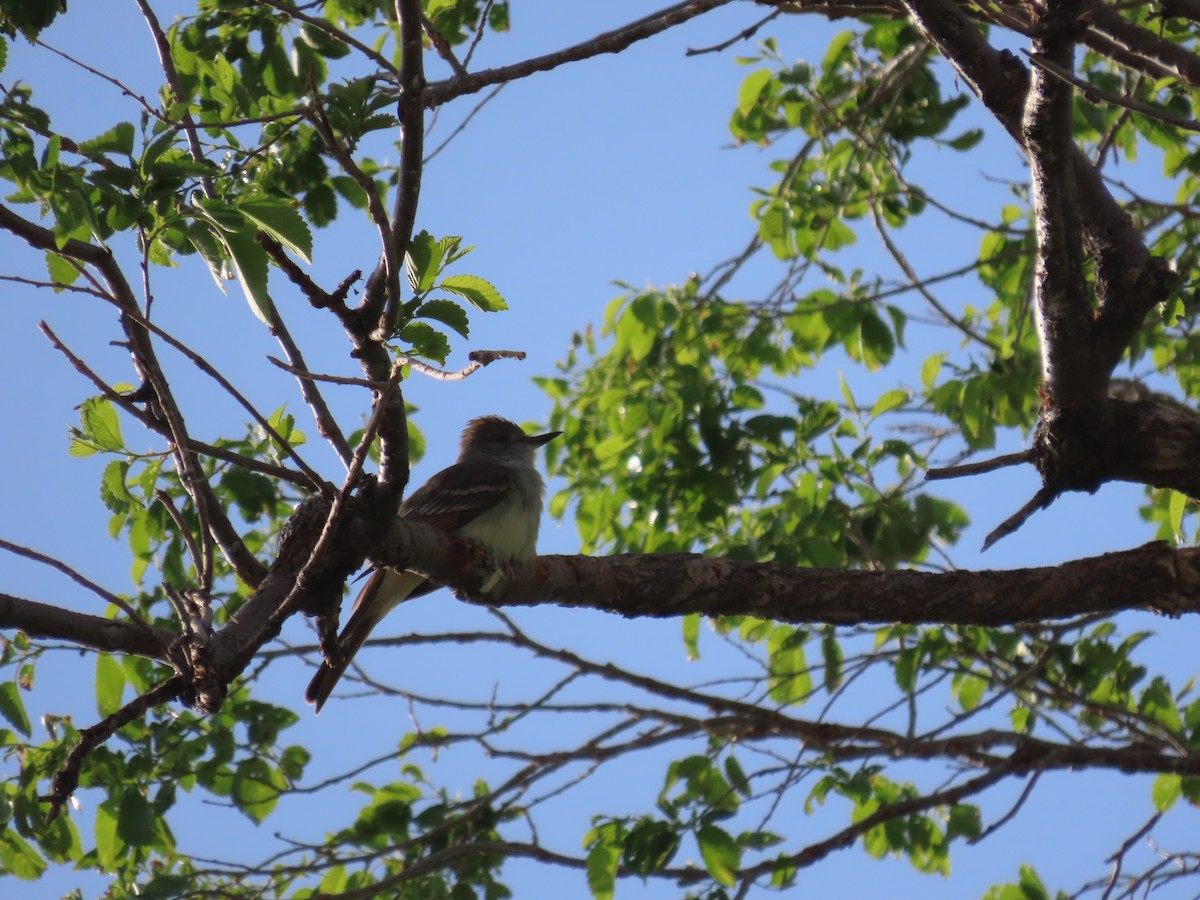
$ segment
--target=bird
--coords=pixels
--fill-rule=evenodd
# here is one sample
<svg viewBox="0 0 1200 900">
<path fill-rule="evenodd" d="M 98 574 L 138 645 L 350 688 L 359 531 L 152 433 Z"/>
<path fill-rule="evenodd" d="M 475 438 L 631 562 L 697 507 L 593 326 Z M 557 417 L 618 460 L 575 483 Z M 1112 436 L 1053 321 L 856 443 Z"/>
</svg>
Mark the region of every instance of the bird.
<svg viewBox="0 0 1200 900">
<path fill-rule="evenodd" d="M 555 431 L 530 436 L 510 420 L 492 414 L 471 419 L 463 432 L 457 462 L 434 475 L 401 503 L 398 517 L 484 543 L 497 558 L 515 563 L 535 557 L 545 486 L 534 463 L 537 449 L 562 433 Z M 319 713 L 353 658 L 378 623 L 401 602 L 426 594 L 440 587 L 416 572 L 375 567 L 356 599 L 350 617 L 338 638 L 341 659 L 323 661 L 307 687 L 306 700 Z"/>
</svg>

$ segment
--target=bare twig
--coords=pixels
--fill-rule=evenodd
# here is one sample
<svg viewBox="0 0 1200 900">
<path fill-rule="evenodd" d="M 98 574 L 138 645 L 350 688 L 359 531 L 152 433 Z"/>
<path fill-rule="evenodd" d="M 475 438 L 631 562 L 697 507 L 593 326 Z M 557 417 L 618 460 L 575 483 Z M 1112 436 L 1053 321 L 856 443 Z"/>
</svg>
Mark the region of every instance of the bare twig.
<svg viewBox="0 0 1200 900">
<path fill-rule="evenodd" d="M 63 354 L 76 370 L 95 385 L 104 397 L 117 405 L 151 431 L 170 438 L 170 432 L 163 420 L 140 408 L 130 395 L 117 392 L 94 372 L 58 338 L 46 322 L 42 321 L 38 326 L 59 352 Z M 302 473 L 277 465 L 265 462 L 190 438 L 188 449 L 196 453 L 213 458 L 268 477 L 281 480 L 307 489 L 311 486 L 309 478 Z"/>
<path fill-rule="evenodd" d="M 201 587 L 206 591 L 211 590 L 213 579 L 213 570 L 211 548 L 207 534 L 201 545 L 196 544 L 195 538 L 180 512 L 175 506 L 169 494 L 161 489 L 155 489 L 155 496 L 166 510 L 176 527 L 189 552 L 198 575 Z"/>
<path fill-rule="evenodd" d="M 766 24 L 772 21 L 783 13 L 782 9 L 777 8 L 764 18 L 724 41 L 706 48 L 690 48 L 686 51 L 685 56 L 693 56 L 724 51 L 734 44 L 751 38 Z"/>
<path fill-rule="evenodd" d="M 481 71 L 465 76 L 430 84 L 425 92 L 424 101 L 427 106 L 434 107 L 441 105 L 456 97 L 475 92 L 492 85 L 519 79 L 538 72 L 548 71 L 564 64 L 608 53 L 619 53 L 634 43 L 652 36 L 725 4 L 731 0 L 686 0 L 624 26 L 559 51 L 510 65 Z"/>
<path fill-rule="evenodd" d="M 1036 512 L 1049 507 L 1058 495 L 1058 491 L 1043 487 L 1019 510 L 1003 522 L 986 537 L 981 548 L 984 552 L 1001 539 L 1015 532 Z"/>
<path fill-rule="evenodd" d="M 1102 100 L 1190 132 L 1200 132 L 1200 120 L 1177 115 L 1164 109 L 1107 91 L 1090 84 L 1037 52 L 1023 51 L 1033 64 L 1081 91 L 1086 99 L 1095 102 Z"/>
<path fill-rule="evenodd" d="M 185 356 L 206 374 L 212 378 L 251 415 L 259 426 L 276 442 L 280 449 L 296 463 L 298 467 L 309 479 L 309 488 L 325 493 L 332 490 L 327 482 L 301 458 L 297 452 L 233 385 L 202 357 L 160 327 L 138 315 L 135 319 L 141 325 L 161 338 Z"/>
<path fill-rule="evenodd" d="M 1015 453 L 1005 454 L 991 459 L 973 463 L 937 468 L 928 469 L 925 476 L 926 480 L 943 480 L 974 475 L 994 471 L 1001 468 L 1033 462 L 1033 453 L 1029 449 Z"/>
<path fill-rule="evenodd" d="M 349 468 L 353 452 L 314 381 L 298 375 L 301 395 L 312 412 L 318 433 L 329 443 L 345 467 Z M 272 299 L 268 295 L 266 302 L 269 309 L 270 329 L 297 371 L 303 371 L 307 368 L 303 356 Z"/>
</svg>

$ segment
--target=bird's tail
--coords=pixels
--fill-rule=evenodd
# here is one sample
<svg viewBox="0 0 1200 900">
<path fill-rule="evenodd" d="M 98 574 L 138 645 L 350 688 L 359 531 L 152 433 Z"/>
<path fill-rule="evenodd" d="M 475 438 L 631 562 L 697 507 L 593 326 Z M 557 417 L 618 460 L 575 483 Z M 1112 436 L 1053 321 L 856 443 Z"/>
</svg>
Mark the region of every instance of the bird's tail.
<svg viewBox="0 0 1200 900">
<path fill-rule="evenodd" d="M 315 706 L 315 712 L 319 713 L 356 653 L 366 641 L 376 625 L 396 606 L 413 595 L 427 592 L 420 589 L 427 583 L 423 577 L 410 572 L 399 572 L 382 568 L 374 571 L 356 599 L 350 618 L 338 638 L 341 658 L 337 665 L 331 665 L 328 660 L 323 661 L 308 686 L 305 694 L 306 702 Z"/>
</svg>

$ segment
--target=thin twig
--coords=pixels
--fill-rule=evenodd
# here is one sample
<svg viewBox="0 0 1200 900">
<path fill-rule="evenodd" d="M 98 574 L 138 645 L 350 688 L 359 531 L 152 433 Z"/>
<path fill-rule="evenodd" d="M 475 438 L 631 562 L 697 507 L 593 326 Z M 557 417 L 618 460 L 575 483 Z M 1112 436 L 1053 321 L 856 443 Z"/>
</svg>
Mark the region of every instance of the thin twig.
<svg viewBox="0 0 1200 900">
<path fill-rule="evenodd" d="M 967 464 L 928 469 L 925 476 L 926 480 L 943 480 L 961 477 L 965 477 L 990 472 L 1001 468 L 1032 462 L 1032 451 L 1027 449 L 1016 453 L 1006 454 L 987 460 Z"/>
<path fill-rule="evenodd" d="M 469 364 L 462 369 L 455 372 L 447 372 L 436 368 L 418 360 L 402 355 L 397 355 L 397 362 L 409 367 L 422 374 L 443 381 L 457 381 L 465 378 L 482 368 L 499 359 L 509 359 L 524 360 L 527 355 L 525 351 L 492 350 L 478 350 L 468 354 Z"/>
<path fill-rule="evenodd" d="M 980 551 L 985 551 L 1001 539 L 1011 534 L 1020 528 L 1035 512 L 1047 508 L 1058 497 L 1058 492 L 1044 486 L 1019 510 L 1003 522 L 986 537 Z"/>
<path fill-rule="evenodd" d="M 131 395 L 117 392 L 94 372 L 58 338 L 46 322 L 42 321 L 38 326 L 59 352 L 63 354 L 76 370 L 95 385 L 104 397 L 117 405 L 149 430 L 165 437 L 170 437 L 170 431 L 163 420 L 139 408 Z M 301 473 L 282 466 L 255 459 L 188 437 L 188 449 L 192 452 L 207 456 L 274 479 L 278 479 L 307 489 L 311 485 L 308 477 Z"/>
<path fill-rule="evenodd" d="M 425 157 L 424 161 L 426 165 L 441 152 L 457 137 L 462 133 L 470 122 L 482 109 L 488 103 L 497 96 L 500 91 L 504 89 L 505 84 L 501 84 L 496 87 L 474 106 L 470 112 L 438 146 Z"/>
<path fill-rule="evenodd" d="M 1033 772 L 1017 800 L 1006 813 L 976 836 L 970 839 L 968 843 L 973 845 L 981 842 L 997 831 L 1014 818 L 1024 806 L 1044 771 L 1039 769 Z"/>
<path fill-rule="evenodd" d="M 1037 53 L 1023 51 L 1033 64 L 1066 83 L 1072 85 L 1081 91 L 1087 99 L 1093 102 L 1098 98 L 1113 104 L 1142 114 L 1154 119 L 1190 132 L 1200 132 L 1200 120 L 1177 115 L 1161 108 L 1115 94 L 1096 87 L 1081 79 Z"/>
<path fill-rule="evenodd" d="M 783 13 L 783 9 L 776 9 L 764 18 L 724 41 L 712 46 L 701 48 L 687 48 L 685 56 L 694 56 L 724 51 L 734 44 L 751 38 L 766 24 L 772 21 Z"/>
<path fill-rule="evenodd" d="M 353 451 L 314 381 L 300 376 L 298 382 L 302 397 L 311 410 L 318 433 L 328 442 L 347 470 L 353 455 Z M 303 355 L 272 300 L 269 296 L 265 299 L 269 308 L 270 332 L 274 335 L 293 365 L 301 372 L 307 368 Z"/>
<path fill-rule="evenodd" d="M 621 27 L 565 49 L 510 65 L 481 71 L 428 85 L 424 93 L 424 104 L 432 108 L 441 105 L 459 96 L 476 92 L 492 85 L 519 79 L 538 72 L 549 71 L 561 65 L 608 53 L 619 53 L 631 45 L 726 4 L 732 0 L 686 0 Z"/>
<path fill-rule="evenodd" d="M 399 80 L 399 73 L 393 64 L 384 56 L 346 32 L 337 28 L 326 19 L 308 15 L 298 10 L 295 5 L 284 3 L 279 0 L 254 0 L 260 5 L 268 6 L 282 13 L 289 18 L 301 21 L 357 50 L 371 60 L 395 80 Z"/>
<path fill-rule="evenodd" d="M 162 505 L 175 525 L 191 557 L 202 587 L 206 591 L 211 590 L 213 579 L 212 555 L 209 542 L 205 540 L 201 549 L 181 513 L 175 506 L 171 497 L 165 490 L 155 489 L 155 496 Z"/>
<path fill-rule="evenodd" d="M 278 445 L 282 451 L 291 458 L 308 478 L 312 489 L 323 492 L 330 490 L 328 483 L 300 457 L 296 451 L 232 384 L 202 357 L 155 324 L 139 316 L 131 316 L 141 325 L 161 338 L 189 359 L 199 368 L 213 379 L 243 407 Z"/>
</svg>

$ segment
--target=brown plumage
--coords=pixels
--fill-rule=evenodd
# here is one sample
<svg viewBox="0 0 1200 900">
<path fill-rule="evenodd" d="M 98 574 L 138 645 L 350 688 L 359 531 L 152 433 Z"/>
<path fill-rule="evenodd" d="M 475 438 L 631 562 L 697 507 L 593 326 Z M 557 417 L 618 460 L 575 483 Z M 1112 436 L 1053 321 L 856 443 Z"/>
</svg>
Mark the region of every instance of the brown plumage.
<svg viewBox="0 0 1200 900">
<path fill-rule="evenodd" d="M 536 449 L 560 433 L 552 432 L 535 436 L 526 435 L 516 424 L 495 415 L 473 419 L 464 430 L 458 462 L 439 472 L 406 499 L 399 509 L 399 517 L 482 541 L 499 557 L 522 559 L 534 556 L 544 488 L 533 462 Z M 432 592 L 437 586 L 414 572 L 375 568 L 356 599 L 350 616 L 338 640 L 342 660 L 335 666 L 324 660 L 306 689 L 306 701 L 315 705 L 318 714 L 340 678 L 375 626 L 402 601 Z"/>
</svg>

